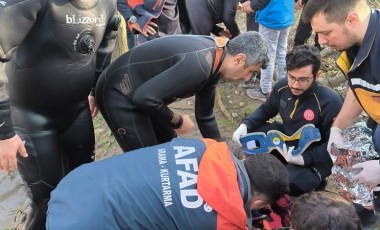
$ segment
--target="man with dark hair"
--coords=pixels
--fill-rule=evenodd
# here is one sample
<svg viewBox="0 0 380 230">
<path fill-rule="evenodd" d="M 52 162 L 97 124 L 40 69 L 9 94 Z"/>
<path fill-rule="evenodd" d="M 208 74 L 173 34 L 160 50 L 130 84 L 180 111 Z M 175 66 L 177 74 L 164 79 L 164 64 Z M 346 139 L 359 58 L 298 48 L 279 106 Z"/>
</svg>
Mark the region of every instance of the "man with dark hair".
<svg viewBox="0 0 380 230">
<path fill-rule="evenodd" d="M 204 138 L 221 139 L 220 134 L 213 111 L 216 85 L 221 77 L 226 81 L 233 80 L 248 79 L 254 72 L 265 66 L 268 59 L 268 45 L 264 37 L 256 32 L 247 32 L 238 36 L 231 40 L 198 35 L 174 35 L 152 40 L 137 47 L 123 55 L 113 62 L 101 76 L 96 86 L 96 96 L 99 107 L 106 121 L 123 151 L 128 151 L 169 141 L 178 135 L 188 132 L 193 128 L 194 124 L 187 114 L 176 114 L 167 106 L 178 99 L 185 98 L 195 95 L 195 115 L 198 126 Z"/>
<path fill-rule="evenodd" d="M 326 230 L 331 230 L 344 229 L 357 230 L 361 229 L 360 220 L 352 203 L 351 203 L 339 195 L 329 192 L 321 191 L 317 191 L 302 195 L 294 201 L 292 209 L 292 215 L 291 217 L 294 230 L 317 230 L 321 229 Z"/>
<path fill-rule="evenodd" d="M 364 110 L 377 124 L 373 136 L 373 140 L 376 151 L 380 154 L 380 83 L 380 66 L 378 61 L 380 53 L 380 36 L 379 32 L 380 24 L 380 11 L 371 9 L 366 0 L 310 0 L 304 10 L 303 21 L 310 21 L 314 31 L 319 34 L 319 44 L 325 44 L 342 52 L 336 62 L 341 71 L 345 74 L 349 84 L 344 103 L 331 129 L 331 133 L 328 148 L 330 150 L 331 143 L 335 143 L 339 146 L 344 146 L 342 135 L 342 131 L 347 128 Z M 380 184 L 380 165 L 378 160 L 369 160 L 352 166 L 355 168 L 361 168 L 362 170 L 356 177 L 359 183 L 363 183 L 372 188 Z M 380 204 L 380 188 L 375 188 L 374 197 Z M 380 207 L 376 208 L 380 211 Z"/>
<path fill-rule="evenodd" d="M 26 229 L 44 230 L 48 199 L 52 191 L 65 174 L 79 165 L 93 161 L 95 141 L 92 119 L 98 111 L 92 91 L 100 74 L 110 62 L 120 20 L 116 13 L 116 1 L 104 0 L 25 0 L 19 1 L 5 0 L 0 2 L 0 62 L 5 62 L 4 68 L 6 76 L 0 75 L 0 170 L 9 171 L 18 168 L 21 176 L 30 189 L 31 211 L 27 216 Z"/>
<path fill-rule="evenodd" d="M 250 156 L 243 161 L 237 159 L 231 151 L 225 142 L 219 142 L 209 139 L 191 139 L 175 138 L 170 142 L 129 152 L 103 160 L 84 165 L 75 170 L 65 177 L 53 192 L 48 211 L 47 229 L 190 229 L 252 229 L 251 208 L 261 208 L 279 199 L 288 190 L 288 178 L 286 169 L 279 160 L 268 154 Z"/>
<path fill-rule="evenodd" d="M 289 195 L 296 196 L 309 192 L 319 187 L 323 180 L 331 174 L 332 162 L 326 149 L 330 128 L 334 118 L 338 113 L 342 104 L 342 100 L 338 93 L 331 89 L 320 85 L 317 80 L 321 63 L 321 58 L 319 50 L 316 47 L 308 45 L 296 46 L 286 57 L 287 78 L 279 81 L 274 87 L 272 92 L 267 100 L 249 116 L 244 119 L 239 127 L 233 134 L 233 139 L 238 143 L 240 138 L 250 132 L 266 132 L 270 130 L 278 130 L 288 136 L 293 136 L 303 125 L 312 124 L 319 129 L 321 136 L 321 140 L 313 143 L 309 146 L 299 155 L 293 156 L 292 152 L 297 142 L 293 141 L 277 148 L 282 156 L 277 156 L 285 162 L 289 175 L 289 183 L 290 190 Z M 278 113 L 281 117 L 282 123 L 276 121 L 270 124 L 266 122 L 275 117 Z M 287 149 L 287 146 L 294 145 Z M 275 149 L 273 153 L 277 154 Z"/>
</svg>

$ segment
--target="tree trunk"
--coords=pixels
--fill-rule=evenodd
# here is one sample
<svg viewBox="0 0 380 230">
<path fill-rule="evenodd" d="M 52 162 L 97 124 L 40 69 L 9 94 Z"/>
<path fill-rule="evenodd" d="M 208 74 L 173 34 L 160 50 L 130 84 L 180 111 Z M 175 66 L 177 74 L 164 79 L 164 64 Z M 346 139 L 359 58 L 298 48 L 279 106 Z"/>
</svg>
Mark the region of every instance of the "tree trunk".
<svg viewBox="0 0 380 230">
<path fill-rule="evenodd" d="M 332 76 L 332 77 L 329 76 L 322 79 L 319 79 L 319 82 L 324 85 L 329 87 L 332 88 L 339 86 L 341 83 L 346 82 L 346 80 L 345 76 L 341 73 L 339 72 L 336 76 Z"/>
</svg>

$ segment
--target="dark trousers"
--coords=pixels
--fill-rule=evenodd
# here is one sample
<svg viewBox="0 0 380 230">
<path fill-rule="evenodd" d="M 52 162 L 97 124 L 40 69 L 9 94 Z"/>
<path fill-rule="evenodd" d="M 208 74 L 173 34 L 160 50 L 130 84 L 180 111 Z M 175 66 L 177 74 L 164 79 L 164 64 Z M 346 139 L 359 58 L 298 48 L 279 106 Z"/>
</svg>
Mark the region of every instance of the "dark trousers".
<svg viewBox="0 0 380 230">
<path fill-rule="evenodd" d="M 256 21 L 255 14 L 255 12 L 251 14 L 248 14 L 247 12 L 246 17 L 246 27 L 247 31 L 257 31 L 257 33 L 259 29 L 259 25 Z"/>
<path fill-rule="evenodd" d="M 132 33 L 128 26 L 126 26 L 127 36 L 127 41 L 128 49 L 131 49 L 135 47 L 136 45 L 136 35 Z"/>
<path fill-rule="evenodd" d="M 296 30 L 296 32 L 294 40 L 294 46 L 302 45 L 305 44 L 311 35 L 312 33 L 312 28 L 310 22 L 308 23 L 304 23 L 302 20 L 302 14 Z M 318 34 L 315 34 L 314 41 L 314 46 L 321 50 L 321 47 L 319 43 L 318 42 Z"/>
</svg>

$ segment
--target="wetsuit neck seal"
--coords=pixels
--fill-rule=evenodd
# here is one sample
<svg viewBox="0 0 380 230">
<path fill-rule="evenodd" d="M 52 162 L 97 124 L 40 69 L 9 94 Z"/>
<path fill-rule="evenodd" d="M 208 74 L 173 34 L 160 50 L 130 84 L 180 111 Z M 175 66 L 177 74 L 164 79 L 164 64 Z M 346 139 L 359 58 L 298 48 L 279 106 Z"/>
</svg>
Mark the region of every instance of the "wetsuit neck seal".
<svg viewBox="0 0 380 230">
<path fill-rule="evenodd" d="M 70 0 L 70 3 L 75 7 L 78 9 L 83 10 L 87 10 L 92 8 L 96 6 L 97 5 L 99 0 Z"/>
<path fill-rule="evenodd" d="M 228 38 L 219 37 L 215 37 L 214 40 L 216 44 L 215 46 L 215 50 L 216 50 L 214 63 L 213 68 L 213 74 L 218 73 L 219 70 L 224 59 L 226 54 L 225 47 L 228 44 L 229 40 Z"/>
<path fill-rule="evenodd" d="M 221 52 L 222 52 L 220 57 L 219 60 L 218 64 L 217 64 L 216 68 L 213 73 L 218 73 L 219 70 L 224 60 L 226 53 L 225 48 L 224 50 L 224 46 L 223 48 L 218 48 L 218 49 L 222 49 Z M 217 63 L 218 59 L 217 61 L 218 56 L 216 56 L 215 63 Z M 217 51 L 218 54 L 218 50 Z"/>
</svg>

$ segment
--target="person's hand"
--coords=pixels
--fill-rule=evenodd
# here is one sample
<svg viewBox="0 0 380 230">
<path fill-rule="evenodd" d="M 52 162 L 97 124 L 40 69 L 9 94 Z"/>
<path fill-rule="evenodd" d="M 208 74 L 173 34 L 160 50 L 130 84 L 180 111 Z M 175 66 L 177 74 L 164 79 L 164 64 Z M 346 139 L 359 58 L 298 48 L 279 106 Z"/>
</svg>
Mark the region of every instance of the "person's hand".
<svg viewBox="0 0 380 230">
<path fill-rule="evenodd" d="M 223 31 L 219 32 L 219 36 L 230 38 L 232 37 L 232 35 L 229 30 L 225 28 Z"/>
<path fill-rule="evenodd" d="M 247 126 L 245 124 L 241 124 L 235 131 L 233 134 L 232 139 L 234 141 L 240 145 L 241 145 L 240 140 L 241 137 L 245 135 L 247 135 Z"/>
<path fill-rule="evenodd" d="M 277 146 L 276 148 L 288 163 L 292 163 L 298 165 L 304 165 L 304 160 L 302 155 L 300 154 L 299 154 L 295 156 L 292 155 L 292 151 L 293 151 L 295 147 L 293 146 L 289 147 L 289 149 L 288 149 L 286 144 L 284 143 L 282 147 L 283 148 L 281 148 Z"/>
<path fill-rule="evenodd" d="M 331 147 L 332 143 L 336 143 L 334 144 L 338 147 L 344 147 L 344 143 L 342 134 L 342 130 L 337 127 L 331 127 L 330 131 L 330 135 L 329 140 L 327 146 L 327 150 L 330 155 L 331 153 Z"/>
<path fill-rule="evenodd" d="M 295 4 L 295 9 L 298 10 L 299 10 L 303 7 L 302 0 L 298 0 Z"/>
<path fill-rule="evenodd" d="M 183 122 L 181 126 L 179 127 L 181 128 L 175 129 L 175 130 L 178 135 L 185 134 L 189 132 L 193 129 L 194 125 L 194 124 L 189 115 L 185 114 L 183 115 L 181 115 L 183 120 Z"/>
<path fill-rule="evenodd" d="M 371 188 L 373 188 L 380 184 L 380 167 L 379 160 L 371 160 L 359 163 L 358 163 L 352 166 L 352 168 L 357 169 L 362 169 L 359 174 L 358 174 L 353 178 L 359 183 L 361 183 Z"/>
<path fill-rule="evenodd" d="M 155 35 L 156 33 L 156 29 L 153 28 L 156 27 L 157 29 L 158 25 L 157 24 L 151 21 L 149 21 L 146 26 L 142 29 L 140 27 L 138 23 L 133 23 L 131 24 L 133 28 L 140 32 L 143 36 L 148 37 L 150 35 Z"/>
<path fill-rule="evenodd" d="M 16 155 L 18 150 L 21 156 L 25 157 L 29 157 L 28 156 L 25 146 L 20 137 L 16 134 L 15 136 L 9 139 L 4 140 L 0 140 L 0 171 L 4 171 L 6 172 L 12 170 L 16 170 L 17 168 L 17 160 Z"/>
<path fill-rule="evenodd" d="M 97 113 L 98 115 L 99 110 L 95 97 L 90 95 L 89 97 L 88 95 L 88 100 L 91 113 L 91 117 L 93 118 L 96 117 Z"/>
<path fill-rule="evenodd" d="M 237 8 L 237 10 L 242 10 L 242 6 L 241 2 L 239 2 Z"/>
<path fill-rule="evenodd" d="M 250 14 L 254 13 L 254 11 L 251 7 L 250 1 L 246 1 L 242 3 L 241 6 L 241 10 L 246 13 L 252 13 Z"/>
</svg>

